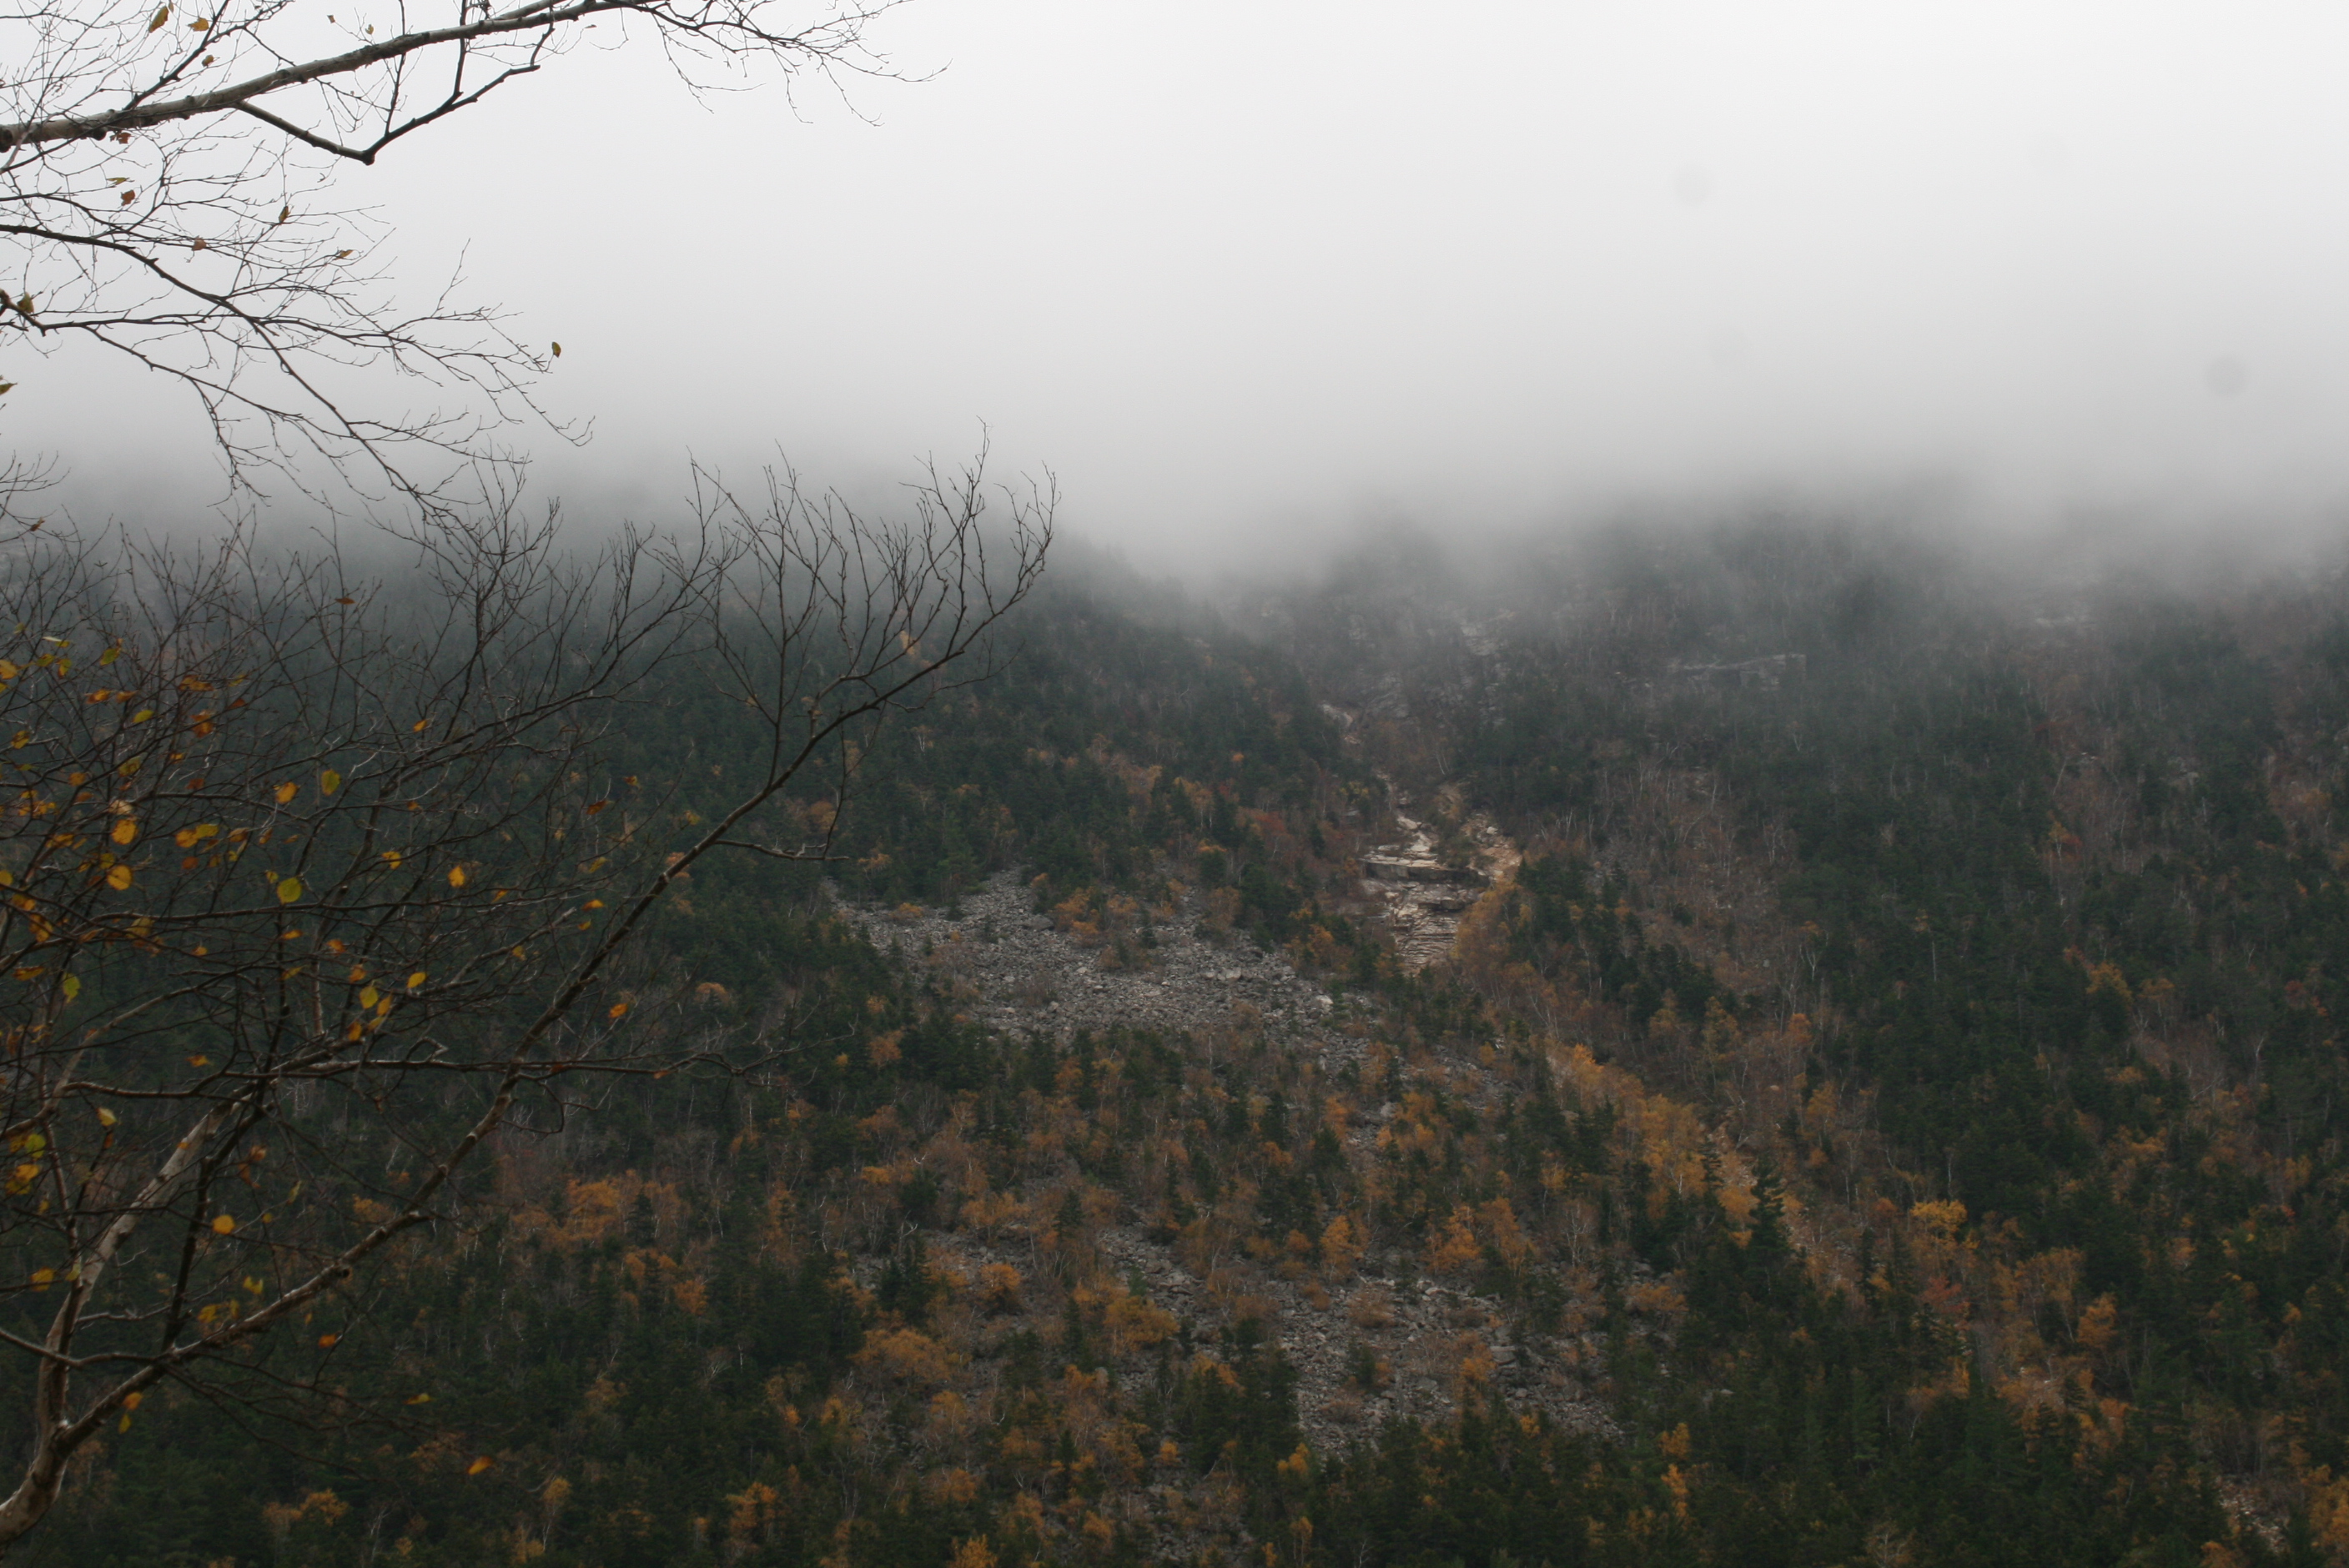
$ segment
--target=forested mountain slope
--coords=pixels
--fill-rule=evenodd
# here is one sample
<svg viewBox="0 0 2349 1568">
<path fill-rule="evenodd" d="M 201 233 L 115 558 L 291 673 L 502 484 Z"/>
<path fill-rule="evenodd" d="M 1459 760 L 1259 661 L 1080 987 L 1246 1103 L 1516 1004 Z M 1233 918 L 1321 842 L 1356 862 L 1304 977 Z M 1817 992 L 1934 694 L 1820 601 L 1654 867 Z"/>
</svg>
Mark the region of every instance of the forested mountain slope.
<svg viewBox="0 0 2349 1568">
<path fill-rule="evenodd" d="M 2349 621 L 2332 577 L 2198 593 L 2109 579 L 2022 587 L 1898 534 L 1778 523 L 1531 547 L 1481 578 L 1423 551 L 1369 552 L 1317 585 L 1206 610 L 1092 573 L 1034 604 L 1008 673 L 892 732 L 866 757 L 833 902 L 809 873 L 750 863 L 698 873 L 665 918 L 637 1026 L 707 1035 L 740 1069 L 633 1082 L 505 1144 L 471 1213 L 337 1310 L 347 1402 L 289 1429 L 262 1407 L 157 1394 L 88 1461 L 27 1560 L 60 1563 L 2324 1563 L 2349 1551 L 2341 1009 L 2349 937 L 2339 810 L 2349 718 Z M 1415 974 L 1398 962 L 1361 862 L 1394 834 L 1388 780 L 1431 806 L 1440 852 L 1464 862 L 1466 819 L 1488 811 L 1526 857 L 1468 913 L 1453 958 Z M 695 779 L 740 765 L 730 717 L 684 685 L 632 727 L 629 767 L 660 810 L 693 810 Z"/>
</svg>

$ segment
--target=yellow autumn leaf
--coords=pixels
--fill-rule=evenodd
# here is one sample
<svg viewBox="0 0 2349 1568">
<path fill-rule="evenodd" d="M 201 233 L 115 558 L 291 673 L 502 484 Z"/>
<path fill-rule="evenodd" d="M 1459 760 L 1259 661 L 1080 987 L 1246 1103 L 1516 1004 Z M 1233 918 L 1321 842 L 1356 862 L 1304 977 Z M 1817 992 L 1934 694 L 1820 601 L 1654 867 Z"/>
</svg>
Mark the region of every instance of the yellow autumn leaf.
<svg viewBox="0 0 2349 1568">
<path fill-rule="evenodd" d="M 359 1006 L 363 1008 L 374 1008 L 382 995 L 372 985 L 368 985 L 361 990 L 358 998 Z"/>
<path fill-rule="evenodd" d="M 95 1113 L 102 1127 L 111 1128 L 117 1124 L 118 1117 L 109 1109 L 100 1107 Z"/>
<path fill-rule="evenodd" d="M 563 353 L 563 347 L 559 341 L 552 343 L 552 353 L 554 357 L 560 358 Z"/>
<path fill-rule="evenodd" d="M 425 1404 L 430 1402 L 432 1397 L 428 1393 L 420 1393 L 412 1397 L 406 1401 L 407 1405 L 414 1406 Z"/>
<path fill-rule="evenodd" d="M 613 1006 L 608 1011 L 607 1016 L 610 1019 L 616 1020 L 623 1016 L 629 1009 L 629 1003 L 623 1001 Z"/>
<path fill-rule="evenodd" d="M 292 780 L 279 786 L 275 792 L 275 799 L 280 805 L 289 803 L 298 792 L 299 785 Z"/>
<path fill-rule="evenodd" d="M 235 1231 L 237 1222 L 232 1215 L 223 1212 L 215 1216 L 211 1222 L 211 1228 L 214 1233 L 224 1236 L 231 1234 Z"/>
<path fill-rule="evenodd" d="M 415 990 L 424 984 L 427 978 L 426 971 L 419 970 L 412 973 L 408 978 L 407 988 L 411 991 Z"/>
<path fill-rule="evenodd" d="M 337 791 L 342 781 L 342 777 L 337 770 L 332 769 L 323 769 L 319 777 L 319 784 L 322 794 L 331 795 Z"/>
<path fill-rule="evenodd" d="M 109 870 L 105 879 L 109 886 L 118 892 L 129 889 L 132 883 L 133 878 L 132 869 L 127 864 L 119 863 Z"/>
<path fill-rule="evenodd" d="M 466 873 L 461 866 L 452 866 L 447 873 L 448 883 L 453 888 L 461 888 L 466 882 Z"/>
<path fill-rule="evenodd" d="M 331 1349 L 338 1341 L 339 1336 L 332 1334 L 327 1334 L 319 1336 L 317 1343 L 319 1347 L 323 1349 Z"/>
<path fill-rule="evenodd" d="M 276 884 L 276 894 L 281 903 L 292 904 L 301 897 L 304 890 L 302 882 L 297 877 L 286 877 Z"/>
<path fill-rule="evenodd" d="M 207 839 L 216 835 L 219 830 L 216 824 L 199 824 L 179 830 L 174 835 L 174 842 L 182 849 L 191 848 Z"/>
<path fill-rule="evenodd" d="M 167 5 L 159 9 L 151 20 L 147 30 L 150 33 L 159 30 L 167 24 L 171 14 L 171 7 Z"/>
<path fill-rule="evenodd" d="M 382 852 L 382 857 L 388 863 L 388 869 L 398 870 L 402 862 L 402 852 L 397 850 L 388 850 Z"/>
<path fill-rule="evenodd" d="M 110 833 L 111 840 L 119 845 L 129 845 L 136 839 L 138 830 L 135 819 L 125 817 L 117 821 Z"/>
<path fill-rule="evenodd" d="M 475 1459 L 467 1468 L 465 1474 L 469 1477 L 479 1475 L 493 1468 L 493 1460 L 486 1456 Z"/>
<path fill-rule="evenodd" d="M 82 987 L 80 979 L 77 975 L 67 975 L 60 980 L 60 990 L 68 1003 L 77 999 Z"/>
</svg>

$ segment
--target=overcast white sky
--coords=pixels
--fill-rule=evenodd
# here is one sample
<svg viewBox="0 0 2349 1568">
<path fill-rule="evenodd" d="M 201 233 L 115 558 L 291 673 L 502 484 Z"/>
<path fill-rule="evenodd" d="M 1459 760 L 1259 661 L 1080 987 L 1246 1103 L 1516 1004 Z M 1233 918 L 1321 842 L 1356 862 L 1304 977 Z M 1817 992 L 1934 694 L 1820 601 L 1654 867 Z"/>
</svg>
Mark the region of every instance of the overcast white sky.
<svg viewBox="0 0 2349 1568">
<path fill-rule="evenodd" d="M 1074 528 L 1162 562 L 1392 514 L 1449 525 L 1586 512 L 1614 501 L 1785 484 L 1826 490 L 1956 481 L 1985 513 L 2029 521 L 2086 506 L 2250 521 L 2323 513 L 2349 490 L 2349 7 L 2276 5 L 1394 4 L 1375 0 L 916 0 L 880 36 L 925 83 L 858 88 L 868 123 L 813 91 L 799 117 L 772 91 L 697 106 L 644 51 L 574 57 L 342 188 L 378 205 L 419 285 L 469 242 L 471 288 L 519 313 L 523 335 L 565 345 L 548 400 L 598 429 L 581 453 L 539 437 L 542 478 L 588 515 L 666 511 L 690 449 L 741 469 L 781 444 L 819 476 L 858 483 L 971 447 L 986 420 L 1004 463 L 1058 471 Z M 124 506 L 176 448 L 160 434 L 133 454 L 78 438 L 123 390 L 90 380 L 87 413 L 20 421 L 11 440 L 47 435 L 103 503 Z"/>
</svg>

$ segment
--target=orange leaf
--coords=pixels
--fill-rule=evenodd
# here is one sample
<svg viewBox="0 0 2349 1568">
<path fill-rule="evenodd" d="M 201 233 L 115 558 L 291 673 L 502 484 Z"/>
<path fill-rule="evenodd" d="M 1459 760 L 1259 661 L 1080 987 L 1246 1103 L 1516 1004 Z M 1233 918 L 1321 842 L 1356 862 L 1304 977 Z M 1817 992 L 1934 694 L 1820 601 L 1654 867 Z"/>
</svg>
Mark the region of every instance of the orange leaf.
<svg viewBox="0 0 2349 1568">
<path fill-rule="evenodd" d="M 448 883 L 453 888 L 461 888 L 466 882 L 466 873 L 461 866 L 452 866 L 447 873 Z"/>
<path fill-rule="evenodd" d="M 117 821 L 110 835 L 115 843 L 127 846 L 136 839 L 138 830 L 135 820 L 126 817 Z"/>
<path fill-rule="evenodd" d="M 109 869 L 105 879 L 109 886 L 118 892 L 127 890 L 132 884 L 133 875 L 131 868 L 126 864 L 119 863 Z"/>
<path fill-rule="evenodd" d="M 275 799 L 280 804 L 289 803 L 298 792 L 299 785 L 292 780 L 279 786 L 275 792 Z"/>
<path fill-rule="evenodd" d="M 476 1459 L 469 1465 L 465 1473 L 469 1477 L 477 1476 L 493 1468 L 494 1461 L 487 1457 L 481 1457 Z"/>
<path fill-rule="evenodd" d="M 624 1016 L 628 1010 L 630 1005 L 626 1002 L 623 1001 L 613 1006 L 608 1011 L 607 1016 L 613 1020 L 616 1020 Z"/>
<path fill-rule="evenodd" d="M 232 1234 L 236 1230 L 237 1222 L 231 1214 L 222 1213 L 216 1216 L 211 1222 L 211 1229 L 217 1234 L 224 1236 Z"/>
</svg>

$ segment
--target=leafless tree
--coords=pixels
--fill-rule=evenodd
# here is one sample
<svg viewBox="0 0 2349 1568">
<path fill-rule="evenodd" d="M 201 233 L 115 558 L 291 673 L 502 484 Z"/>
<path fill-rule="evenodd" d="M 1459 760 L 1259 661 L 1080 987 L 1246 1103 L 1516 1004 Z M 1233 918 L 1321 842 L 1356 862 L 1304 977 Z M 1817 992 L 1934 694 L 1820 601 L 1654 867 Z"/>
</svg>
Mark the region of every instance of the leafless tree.
<svg viewBox="0 0 2349 1568">
<path fill-rule="evenodd" d="M 669 1071 L 692 1053 L 639 1022 L 658 987 L 623 970 L 667 890 L 703 857 L 733 848 L 791 859 L 823 857 L 875 724 L 990 671 L 996 631 L 1038 581 L 1051 534 L 1051 492 L 988 490 L 980 463 L 917 486 L 910 516 L 875 521 L 782 478 L 750 504 L 705 480 L 693 526 L 674 536 L 627 533 L 590 561 L 566 554 L 552 521 L 499 503 L 414 531 L 402 590 L 358 585 L 342 557 L 271 558 L 234 542 L 204 553 L 24 529 L 0 558 L 0 1357 L 19 1359 L 28 1441 L 0 1515 L 0 1553 L 43 1518 L 77 1449 L 162 1383 L 267 1378 L 293 1398 L 331 1383 L 354 1278 L 402 1235 L 456 1210 L 468 1160 L 512 1119 L 595 1075 Z M 691 810 L 612 773 L 615 726 L 678 678 L 713 682 L 762 739 L 761 766 Z"/>
<path fill-rule="evenodd" d="M 482 0 L 351 0 L 333 13 L 310 0 L 31 0 L 0 16 L 0 227 L 14 255 L 0 316 L 20 348 L 42 353 L 74 341 L 98 343 L 183 386 L 200 400 L 237 492 L 288 481 L 331 500 L 347 486 L 431 511 L 465 498 L 449 485 L 491 457 L 497 427 L 535 412 L 531 388 L 559 347 L 525 347 L 491 310 L 449 291 L 404 305 L 374 258 L 383 230 L 367 212 L 336 204 L 332 176 L 342 163 L 371 164 L 410 134 L 436 126 L 590 39 L 657 44 L 696 88 L 751 79 L 762 67 L 792 82 L 887 71 L 866 35 L 890 0 L 537 0 L 500 10 Z M 435 407 L 377 408 L 364 372 L 389 366 Z M 26 371 L 0 364 L 0 388 Z"/>
</svg>

